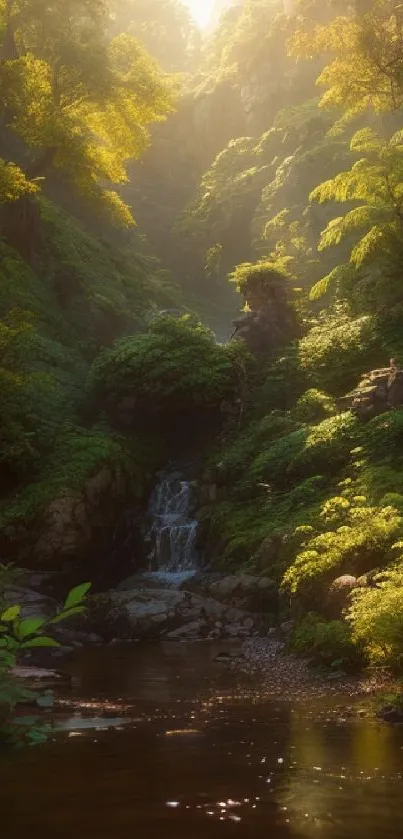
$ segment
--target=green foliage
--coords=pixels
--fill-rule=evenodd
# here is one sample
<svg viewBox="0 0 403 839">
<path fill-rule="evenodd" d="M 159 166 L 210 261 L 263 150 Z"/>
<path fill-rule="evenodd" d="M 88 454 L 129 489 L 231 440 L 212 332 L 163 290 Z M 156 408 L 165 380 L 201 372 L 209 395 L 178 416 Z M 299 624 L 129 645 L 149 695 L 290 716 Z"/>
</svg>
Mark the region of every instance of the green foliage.
<svg viewBox="0 0 403 839">
<path fill-rule="evenodd" d="M 3 111 L 10 129 L 30 153 L 31 161 L 24 164 L 22 172 L 2 166 L 2 171 L 8 175 L 2 197 L 3 202 L 9 193 L 15 199 L 15 192 L 38 188 L 42 185 L 37 176 L 43 178 L 52 167 L 65 173 L 78 190 L 125 225 L 133 224 L 131 212 L 118 193 L 107 185 L 127 182 L 126 162 L 137 157 L 147 148 L 149 125 L 162 119 L 171 108 L 171 89 L 160 70 L 138 41 L 124 33 L 110 40 L 108 36 L 109 10 L 107 4 L 82 0 L 65 0 L 62 7 L 29 0 L 17 0 L 0 6 L 0 27 L 5 35 L 5 49 L 0 74 L 0 91 Z"/>
<path fill-rule="evenodd" d="M 377 344 L 373 319 L 367 315 L 356 318 L 352 317 L 345 305 L 339 305 L 328 311 L 323 311 L 308 332 L 299 342 L 299 355 L 301 366 L 314 385 L 328 389 L 332 393 L 338 395 L 347 393 L 356 383 L 363 369 L 368 369 L 377 358 Z"/>
<path fill-rule="evenodd" d="M 0 613 L 0 741 L 14 743 L 18 745 L 34 745 L 44 742 L 50 730 L 50 726 L 43 726 L 36 716 L 25 718 L 19 715 L 15 718 L 13 714 L 20 703 L 28 703 L 42 707 L 49 707 L 52 703 L 52 698 L 44 695 L 38 696 L 36 692 L 23 688 L 11 671 L 16 666 L 19 654 L 28 649 L 59 647 L 58 643 L 47 633 L 51 631 L 54 624 L 64 621 L 75 615 L 82 614 L 85 607 L 85 598 L 91 586 L 91 583 L 84 583 L 71 590 L 67 597 L 63 606 L 53 618 L 35 617 L 23 618 L 20 604 L 8 606 Z"/>
<path fill-rule="evenodd" d="M 313 424 L 319 422 L 327 417 L 332 416 L 337 413 L 337 407 L 334 399 L 322 391 L 315 389 L 309 389 L 298 399 L 293 413 L 297 421 L 306 424 Z"/>
<path fill-rule="evenodd" d="M 354 641 L 362 644 L 369 660 L 374 664 L 390 666 L 396 670 L 401 671 L 403 667 L 403 570 L 402 563 L 398 562 L 375 577 L 374 587 L 361 589 L 354 594 L 352 604 L 349 610 L 348 618 Z"/>
<path fill-rule="evenodd" d="M 159 464 L 161 452 L 157 441 L 146 436 L 127 440 L 123 437 L 112 433 L 104 426 L 97 426 L 90 430 L 68 425 L 61 425 L 48 456 L 42 460 L 40 470 L 35 482 L 28 483 L 16 492 L 4 498 L 0 506 L 0 533 L 12 543 L 19 538 L 21 525 L 24 529 L 33 525 L 38 514 L 46 509 L 51 502 L 71 493 L 83 491 L 86 481 L 97 474 L 103 467 L 107 467 L 113 476 L 120 472 L 126 476 L 130 484 L 133 499 L 141 496 L 147 483 L 147 478 Z"/>
<path fill-rule="evenodd" d="M 329 667 L 339 670 L 348 670 L 357 668 L 362 662 L 362 655 L 360 650 L 353 642 L 351 630 L 345 622 L 336 620 L 328 621 L 313 613 L 309 613 L 298 622 L 293 631 L 290 642 L 290 649 L 300 655 L 308 656 L 313 665 Z"/>
<path fill-rule="evenodd" d="M 359 575 L 378 566 L 384 566 L 393 559 L 393 547 L 396 540 L 402 532 L 403 520 L 398 511 L 393 507 L 378 507 L 369 505 L 365 496 L 352 495 L 352 490 L 329 499 L 323 504 L 315 533 L 309 533 L 306 539 L 303 533 L 300 548 L 293 563 L 284 574 L 284 583 L 295 593 L 302 586 L 319 585 L 345 573 Z"/>
<path fill-rule="evenodd" d="M 141 423 L 151 418 L 171 418 L 192 413 L 196 415 L 205 410 L 219 411 L 221 401 L 236 395 L 248 356 L 241 345 L 235 343 L 227 347 L 217 344 L 212 333 L 205 327 L 188 316 L 178 319 L 164 316 L 154 320 L 145 334 L 120 340 L 109 350 L 104 351 L 97 359 L 92 370 L 91 379 L 94 397 L 104 402 L 109 399 L 115 405 L 122 396 L 132 396 L 135 400 L 137 421 Z"/>
<path fill-rule="evenodd" d="M 318 16 L 314 26 L 308 15 L 299 17 L 297 30 L 291 42 L 291 50 L 294 55 L 312 58 L 325 53 L 331 56 L 330 63 L 326 65 L 318 79 L 318 84 L 328 88 L 322 100 L 322 107 L 342 108 L 348 120 L 370 109 L 378 113 L 400 108 L 402 101 L 402 86 L 401 82 L 402 60 L 402 10 L 399 0 L 371 0 L 371 3 L 357 4 L 355 12 L 337 15 L 338 8 L 331 15 L 331 3 L 323 3 L 329 17 L 323 23 Z"/>
<path fill-rule="evenodd" d="M 270 299 L 271 295 L 282 294 L 285 296 L 286 282 L 289 278 L 285 270 L 281 271 L 276 265 L 267 260 L 263 260 L 255 264 L 245 263 L 237 266 L 235 270 L 230 276 L 231 281 L 235 283 L 238 291 L 240 291 L 248 303 L 250 298 L 257 297 Z"/>
<path fill-rule="evenodd" d="M 356 133 L 351 142 L 351 151 L 362 156 L 348 171 L 340 173 L 334 178 L 322 184 L 311 193 L 311 200 L 360 203 L 341 217 L 332 219 L 322 233 L 319 245 L 320 250 L 337 245 L 346 237 L 352 242 L 350 250 L 350 266 L 341 266 L 311 290 L 311 296 L 315 298 L 328 289 L 331 281 L 338 280 L 341 270 L 348 273 L 351 268 L 358 272 L 369 264 L 372 270 L 380 265 L 394 274 L 394 252 L 401 252 L 403 244 L 402 211 L 403 194 L 402 190 L 403 158 L 402 131 L 398 131 L 388 140 L 384 140 L 368 127 Z"/>
<path fill-rule="evenodd" d="M 38 189 L 36 184 L 26 178 L 20 167 L 13 163 L 7 163 L 0 158 L 0 204 L 16 201 L 24 195 L 35 194 Z"/>
</svg>

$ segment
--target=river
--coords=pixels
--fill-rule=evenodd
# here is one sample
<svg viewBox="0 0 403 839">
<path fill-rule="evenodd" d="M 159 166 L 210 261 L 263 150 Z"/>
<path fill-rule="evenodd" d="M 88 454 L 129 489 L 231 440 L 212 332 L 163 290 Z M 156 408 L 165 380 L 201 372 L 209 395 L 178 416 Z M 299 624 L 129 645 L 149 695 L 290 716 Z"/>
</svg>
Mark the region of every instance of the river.
<svg viewBox="0 0 403 839">
<path fill-rule="evenodd" d="M 86 712 L 66 708 L 61 729 L 45 747 L 4 753 L 0 763 L 0 803 L 3 828 L 9 827 L 17 839 L 33 836 L 43 839 L 125 839 L 129 837 L 183 839 L 226 837 L 293 839 L 297 837 L 328 839 L 396 839 L 403 834 L 403 729 L 348 714 L 346 701 L 326 700 L 299 704 L 290 696 L 279 702 L 260 695 L 259 682 L 244 681 L 215 659 L 221 645 L 205 643 L 173 644 L 127 645 L 78 651 L 63 666 L 72 674 L 72 684 L 63 694 L 67 700 L 90 705 Z M 120 716 L 112 706 L 127 708 L 121 721 L 112 719 L 110 728 L 102 721 L 87 719 L 92 705 L 107 700 L 111 702 L 110 717 Z"/>
</svg>

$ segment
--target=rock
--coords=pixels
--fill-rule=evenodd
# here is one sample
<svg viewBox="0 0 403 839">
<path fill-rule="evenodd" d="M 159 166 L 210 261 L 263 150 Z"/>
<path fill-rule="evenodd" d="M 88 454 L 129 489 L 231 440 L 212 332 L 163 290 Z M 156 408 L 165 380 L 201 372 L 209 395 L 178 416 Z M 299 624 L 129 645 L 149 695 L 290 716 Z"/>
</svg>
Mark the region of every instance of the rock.
<svg viewBox="0 0 403 839">
<path fill-rule="evenodd" d="M 391 724 L 399 724 L 403 723 L 403 709 L 395 706 L 388 705 L 380 709 L 377 713 L 377 717 Z"/>
<path fill-rule="evenodd" d="M 75 646 L 85 646 L 102 644 L 103 638 L 98 634 L 67 629 L 63 625 L 59 627 L 56 625 L 53 631 L 53 637 L 60 642 Z"/>
<path fill-rule="evenodd" d="M 388 367 L 371 371 L 364 376 L 356 389 L 346 396 L 343 400 L 345 406 L 349 407 L 363 420 L 371 418 L 391 408 L 403 405 L 403 371 L 392 364 Z"/>
<path fill-rule="evenodd" d="M 56 682 L 59 683 L 70 684 L 72 678 L 70 674 L 57 671 L 53 669 L 47 669 L 34 666 L 18 666 L 11 669 L 11 674 L 17 679 L 24 681 L 24 687 L 30 688 L 31 686 L 35 688 L 39 685 L 43 688 L 47 687 L 51 688 Z"/>
<path fill-rule="evenodd" d="M 282 623 L 281 622 L 280 629 L 284 636 L 288 637 L 292 633 L 294 626 L 294 621 L 290 620 L 289 620 Z"/>
<path fill-rule="evenodd" d="M 149 639 L 167 637 L 174 640 L 194 633 L 198 626 L 202 637 L 244 637 L 254 630 L 266 632 L 269 622 L 273 622 L 273 615 L 267 608 L 267 598 L 271 603 L 273 584 L 266 577 L 262 586 L 262 576 L 244 575 L 212 575 L 199 573 L 195 582 L 194 578 L 180 584 L 179 588 L 167 587 L 164 581 L 155 577 L 151 580 L 147 574 L 139 574 L 123 582 L 106 596 L 100 596 L 92 600 L 88 624 L 84 627 L 86 631 L 100 634 L 108 641 L 115 637 L 123 639 Z"/>
<path fill-rule="evenodd" d="M 221 575 L 199 574 L 187 585 L 194 591 L 224 603 L 228 603 L 242 612 L 255 612 L 276 614 L 278 610 L 278 602 L 279 598 L 277 584 L 265 575 L 256 575 L 244 574 L 220 576 Z"/>
<path fill-rule="evenodd" d="M 214 658 L 214 662 L 217 663 L 227 663 L 232 660 L 237 658 L 237 656 L 236 655 L 232 655 L 227 652 L 221 652 Z"/>
<path fill-rule="evenodd" d="M 16 666 L 11 669 L 11 675 L 19 679 L 40 680 L 40 681 L 47 680 L 60 680 L 64 675 L 57 672 L 57 671 L 48 669 L 31 666 Z"/>
<path fill-rule="evenodd" d="M 243 628 L 247 630 L 247 631 L 251 631 L 252 630 L 254 626 L 254 622 L 252 618 L 248 617 L 250 618 L 246 618 L 243 622 Z"/>
<path fill-rule="evenodd" d="M 394 407 L 400 407 L 403 403 L 403 371 L 395 369 L 390 375 L 388 382 L 387 395 L 387 401 L 389 406 Z"/>
<path fill-rule="evenodd" d="M 230 637 L 236 638 L 237 637 L 244 637 L 249 633 L 239 624 L 229 624 L 224 629 L 224 635 Z"/>
<path fill-rule="evenodd" d="M 205 621 L 199 620 L 184 625 L 177 629 L 166 634 L 166 638 L 169 640 L 191 640 L 206 636 L 206 626 Z"/>
<path fill-rule="evenodd" d="M 328 590 L 324 607 L 324 614 L 331 620 L 335 620 L 340 619 L 345 609 L 349 606 L 352 591 L 358 587 L 358 582 L 356 577 L 346 574 L 335 579 L 331 584 Z"/>
<path fill-rule="evenodd" d="M 17 604 L 22 606 L 22 617 L 49 617 L 55 614 L 57 607 L 57 603 L 51 598 L 45 596 L 34 590 L 18 586 L 6 586 L 3 593 L 3 598 L 6 604 L 13 605 Z"/>
</svg>

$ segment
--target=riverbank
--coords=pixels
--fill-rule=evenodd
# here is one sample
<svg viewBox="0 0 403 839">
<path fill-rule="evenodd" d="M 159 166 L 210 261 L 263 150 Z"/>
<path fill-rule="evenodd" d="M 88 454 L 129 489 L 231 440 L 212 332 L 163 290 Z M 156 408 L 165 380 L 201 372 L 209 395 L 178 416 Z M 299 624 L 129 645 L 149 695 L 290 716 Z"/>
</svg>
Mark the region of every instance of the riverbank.
<svg viewBox="0 0 403 839">
<path fill-rule="evenodd" d="M 285 699 L 292 697 L 293 701 L 305 701 L 313 697 L 320 698 L 339 696 L 354 699 L 373 699 L 387 693 L 396 691 L 396 680 L 385 670 L 368 671 L 358 674 L 351 675 L 341 672 L 321 671 L 311 668 L 306 660 L 287 653 L 282 642 L 269 638 L 250 638 L 244 642 L 238 655 L 228 659 L 229 666 L 235 671 L 259 680 L 259 689 L 263 695 Z"/>
</svg>

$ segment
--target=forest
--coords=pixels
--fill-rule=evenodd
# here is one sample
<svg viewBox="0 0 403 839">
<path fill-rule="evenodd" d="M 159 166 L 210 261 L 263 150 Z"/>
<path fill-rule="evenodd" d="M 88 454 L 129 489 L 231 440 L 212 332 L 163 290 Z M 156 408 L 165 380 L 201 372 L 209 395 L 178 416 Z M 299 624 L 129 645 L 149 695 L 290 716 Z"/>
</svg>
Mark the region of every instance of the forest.
<svg viewBox="0 0 403 839">
<path fill-rule="evenodd" d="M 181 455 L 197 451 L 213 491 L 204 495 L 198 510 L 204 555 L 214 573 L 266 575 L 278 589 L 278 622 L 292 621 L 287 649 L 322 667 L 351 672 L 385 667 L 398 679 L 403 669 L 403 9 L 400 0 L 253 0 L 225 4 L 216 26 L 201 34 L 186 4 L 171 0 L 0 0 L 0 601 L 0 708 L 2 682 L 21 645 L 45 646 L 49 622 L 21 627 L 20 612 L 11 613 L 3 594 L 22 569 L 50 574 L 65 591 L 88 579 L 102 592 L 133 571 L 131 551 L 115 552 L 116 539 L 127 545 L 125 513 L 130 507 L 141 520 L 158 472 Z M 61 613 L 81 610 L 85 590 L 78 590 Z M 141 526 L 132 537 L 139 553 Z"/>
</svg>

